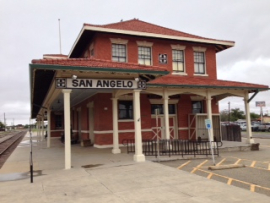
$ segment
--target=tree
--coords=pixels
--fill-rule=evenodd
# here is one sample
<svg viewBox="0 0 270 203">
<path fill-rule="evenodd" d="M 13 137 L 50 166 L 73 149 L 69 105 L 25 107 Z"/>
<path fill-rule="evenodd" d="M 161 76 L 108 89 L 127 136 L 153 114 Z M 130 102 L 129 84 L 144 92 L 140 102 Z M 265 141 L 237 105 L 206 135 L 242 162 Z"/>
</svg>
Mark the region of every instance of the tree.
<svg viewBox="0 0 270 203">
<path fill-rule="evenodd" d="M 260 116 L 260 115 L 255 113 L 250 113 L 251 120 L 256 120 L 261 117 Z"/>
<path fill-rule="evenodd" d="M 233 121 L 237 121 L 239 119 L 244 119 L 245 118 L 244 111 L 242 111 L 238 108 L 233 108 L 235 109 L 231 109 L 230 116 L 230 120 Z"/>
<path fill-rule="evenodd" d="M 0 120 L 0 128 L 5 128 L 5 126 Z"/>
<path fill-rule="evenodd" d="M 228 111 L 226 110 L 224 110 L 220 112 L 220 118 L 222 122 L 227 121 L 228 121 Z"/>
</svg>

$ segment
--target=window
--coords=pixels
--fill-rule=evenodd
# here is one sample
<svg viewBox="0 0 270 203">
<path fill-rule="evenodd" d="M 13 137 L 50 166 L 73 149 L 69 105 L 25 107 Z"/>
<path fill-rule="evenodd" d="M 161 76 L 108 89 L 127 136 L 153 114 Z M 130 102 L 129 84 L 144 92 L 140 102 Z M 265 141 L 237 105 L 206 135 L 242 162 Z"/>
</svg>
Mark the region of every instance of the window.
<svg viewBox="0 0 270 203">
<path fill-rule="evenodd" d="M 203 113 L 203 108 L 202 101 L 196 101 L 192 102 L 192 113 L 194 114 L 199 113 Z"/>
<path fill-rule="evenodd" d="M 205 57 L 204 52 L 194 52 L 194 70 L 195 74 L 205 74 Z"/>
<path fill-rule="evenodd" d="M 173 71 L 182 72 L 184 72 L 184 54 L 183 50 L 172 50 L 173 57 L 172 61 L 173 59 Z"/>
<path fill-rule="evenodd" d="M 63 128 L 63 116 L 61 115 L 55 115 L 55 127 L 59 129 L 59 128 Z"/>
<path fill-rule="evenodd" d="M 151 47 L 145 47 L 139 46 L 138 49 L 138 63 L 140 64 L 147 65 L 151 65 Z"/>
<path fill-rule="evenodd" d="M 119 101 L 118 106 L 119 114 L 118 118 L 121 119 L 133 119 L 133 101 Z"/>
<path fill-rule="evenodd" d="M 122 44 L 112 44 L 112 61 L 121 62 L 126 62 L 126 45 Z"/>
<path fill-rule="evenodd" d="M 163 104 L 151 104 L 151 114 L 155 114 L 155 109 L 159 109 L 159 114 L 164 114 L 163 108 Z M 174 104 L 170 104 L 168 105 L 169 113 L 170 114 L 176 114 L 175 104 L 174 106 Z"/>
</svg>

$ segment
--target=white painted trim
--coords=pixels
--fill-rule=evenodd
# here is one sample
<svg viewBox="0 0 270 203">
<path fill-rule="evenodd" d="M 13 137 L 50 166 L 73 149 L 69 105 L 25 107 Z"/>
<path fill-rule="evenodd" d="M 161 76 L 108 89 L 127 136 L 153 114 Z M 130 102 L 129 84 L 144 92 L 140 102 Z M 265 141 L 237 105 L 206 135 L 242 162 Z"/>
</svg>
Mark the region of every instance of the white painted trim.
<svg viewBox="0 0 270 203">
<path fill-rule="evenodd" d="M 200 101 L 205 100 L 205 97 L 201 96 L 197 96 L 199 95 L 195 96 L 190 96 L 191 101 Z"/>
<path fill-rule="evenodd" d="M 62 129 L 58 130 L 51 130 L 51 132 L 63 132 L 64 130 L 65 129 Z"/>
<path fill-rule="evenodd" d="M 186 75 L 184 76 L 189 75 L 185 72 L 178 72 L 174 71 L 173 73 L 172 71 L 172 75 Z"/>
<path fill-rule="evenodd" d="M 94 134 L 106 134 L 113 133 L 113 130 L 109 130 L 105 131 L 94 131 Z M 120 130 L 117 132 L 122 133 L 135 132 L 135 130 L 133 129 L 127 129 L 125 130 Z M 151 129 L 142 129 L 141 132 L 150 132 L 153 130 Z"/>
<path fill-rule="evenodd" d="M 192 74 L 195 76 L 199 76 L 206 77 L 210 75 L 206 74 Z M 205 71 L 206 71 L 206 70 L 205 69 Z"/>
<path fill-rule="evenodd" d="M 176 114 L 169 114 L 169 118 L 173 118 L 174 117 L 178 115 Z M 151 114 L 151 119 L 156 118 L 155 114 Z M 158 117 L 164 117 L 164 115 L 163 114 L 159 114 Z"/>
<path fill-rule="evenodd" d="M 118 100 L 128 101 L 132 101 L 133 100 L 133 96 L 131 95 L 122 95 L 118 97 Z"/>
<path fill-rule="evenodd" d="M 185 50 L 186 46 L 180 45 L 181 44 L 177 44 L 175 45 L 171 45 L 171 48 L 175 50 Z"/>
<path fill-rule="evenodd" d="M 200 52 L 206 52 L 206 49 L 208 48 L 204 47 L 193 47 L 193 51 Z"/>
<path fill-rule="evenodd" d="M 118 120 L 118 122 L 134 122 L 134 119 L 125 119 L 123 120 Z"/>
<path fill-rule="evenodd" d="M 186 127 L 179 127 L 178 130 L 188 130 L 190 128 Z"/>
<path fill-rule="evenodd" d="M 103 149 L 106 148 L 113 148 L 113 147 L 112 143 L 111 145 L 100 145 L 94 144 L 94 147 L 97 148 Z M 122 144 L 119 144 L 119 147 L 126 147 Z"/>
<path fill-rule="evenodd" d="M 110 38 L 111 43 L 118 44 L 120 44 L 127 45 L 128 41 L 128 40 L 123 39 L 119 38 Z"/>
<path fill-rule="evenodd" d="M 152 49 L 153 43 L 152 42 L 142 41 L 136 41 L 138 46 L 149 47 L 151 47 Z"/>
<path fill-rule="evenodd" d="M 163 99 L 149 99 L 150 104 L 163 104 Z M 168 103 L 171 104 L 177 104 L 179 101 L 179 99 L 169 99 Z M 171 113 L 170 115 L 172 115 Z"/>
</svg>

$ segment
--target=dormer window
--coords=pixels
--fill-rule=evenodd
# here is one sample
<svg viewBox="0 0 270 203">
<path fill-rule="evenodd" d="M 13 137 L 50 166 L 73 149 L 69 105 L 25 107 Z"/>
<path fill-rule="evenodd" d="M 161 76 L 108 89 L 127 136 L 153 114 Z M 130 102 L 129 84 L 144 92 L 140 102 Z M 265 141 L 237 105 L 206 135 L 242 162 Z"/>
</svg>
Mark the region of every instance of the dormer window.
<svg viewBox="0 0 270 203">
<path fill-rule="evenodd" d="M 128 61 L 126 59 L 126 45 L 120 44 L 112 44 L 112 61 L 119 62 L 124 62 Z"/>
</svg>

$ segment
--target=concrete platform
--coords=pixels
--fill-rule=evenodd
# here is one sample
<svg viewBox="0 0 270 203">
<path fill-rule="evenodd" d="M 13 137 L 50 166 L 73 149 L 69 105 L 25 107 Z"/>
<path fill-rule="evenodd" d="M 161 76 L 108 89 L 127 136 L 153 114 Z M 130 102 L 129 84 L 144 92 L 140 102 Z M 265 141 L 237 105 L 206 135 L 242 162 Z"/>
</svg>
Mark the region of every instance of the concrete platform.
<svg viewBox="0 0 270 203">
<path fill-rule="evenodd" d="M 64 170 L 64 146 L 59 139 L 53 139 L 51 148 L 46 148 L 46 141 L 37 142 L 34 138 L 33 156 L 34 160 L 34 183 L 30 183 L 29 170 L 29 158 L 30 150 L 28 137 L 26 137 L 17 148 L 0 170 L 0 185 L 1 203 L 18 202 L 36 203 L 51 202 L 63 203 L 74 202 L 78 203 L 87 202 L 130 202 L 179 202 L 192 203 L 199 202 L 210 203 L 252 202 L 269 203 L 270 197 L 263 195 L 205 178 L 156 163 L 152 162 L 147 158 L 147 162 L 139 163 L 133 162 L 133 154 L 126 154 L 124 148 L 120 150 L 124 152 L 120 154 L 112 154 L 110 149 L 98 149 L 91 147 L 84 148 L 79 145 L 72 145 L 72 164 L 73 168 L 69 170 Z"/>
</svg>

